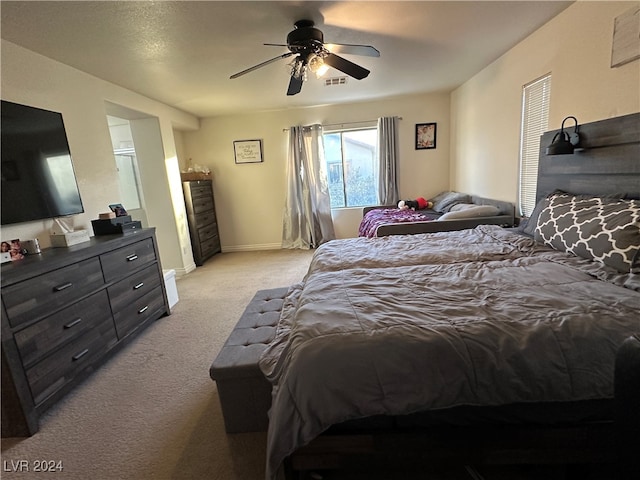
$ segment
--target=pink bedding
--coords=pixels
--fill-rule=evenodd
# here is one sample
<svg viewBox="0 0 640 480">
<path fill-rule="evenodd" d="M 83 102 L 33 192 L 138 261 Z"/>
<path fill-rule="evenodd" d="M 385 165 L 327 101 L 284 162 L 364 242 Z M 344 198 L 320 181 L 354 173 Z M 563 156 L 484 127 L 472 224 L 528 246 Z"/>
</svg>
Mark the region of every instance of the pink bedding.
<svg viewBox="0 0 640 480">
<path fill-rule="evenodd" d="M 377 209 L 371 210 L 365 214 L 359 228 L 359 237 L 377 237 L 377 229 L 382 225 L 393 223 L 422 222 L 434 220 L 433 216 L 429 216 L 419 211 L 409 210 L 402 210 L 395 208 L 389 208 L 385 209 Z"/>
</svg>

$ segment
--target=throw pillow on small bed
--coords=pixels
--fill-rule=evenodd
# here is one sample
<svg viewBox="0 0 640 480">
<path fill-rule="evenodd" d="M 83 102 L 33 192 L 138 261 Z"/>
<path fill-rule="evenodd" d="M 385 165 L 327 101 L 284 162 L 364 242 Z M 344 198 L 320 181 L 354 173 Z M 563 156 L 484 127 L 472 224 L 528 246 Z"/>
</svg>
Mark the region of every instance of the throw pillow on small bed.
<svg viewBox="0 0 640 480">
<path fill-rule="evenodd" d="M 448 212 L 439 217 L 437 220 L 442 221 L 442 220 L 461 219 L 475 218 L 480 217 L 488 217 L 497 215 L 501 212 L 498 207 L 491 205 L 460 204 L 459 204 L 457 204 Z"/>
<path fill-rule="evenodd" d="M 623 273 L 636 273 L 640 266 L 640 200 L 624 200 L 602 197 L 591 197 L 557 194 L 549 196 L 547 207 L 540 212 L 535 233 L 535 239 L 557 250 L 568 252 L 581 257 L 598 261 L 614 268 Z"/>
<path fill-rule="evenodd" d="M 432 199 L 433 205 L 432 209 L 439 213 L 445 213 L 449 211 L 455 205 L 461 203 L 469 203 L 471 199 L 469 195 L 462 193 L 450 191 L 446 191 L 439 194 L 434 198 Z"/>
</svg>

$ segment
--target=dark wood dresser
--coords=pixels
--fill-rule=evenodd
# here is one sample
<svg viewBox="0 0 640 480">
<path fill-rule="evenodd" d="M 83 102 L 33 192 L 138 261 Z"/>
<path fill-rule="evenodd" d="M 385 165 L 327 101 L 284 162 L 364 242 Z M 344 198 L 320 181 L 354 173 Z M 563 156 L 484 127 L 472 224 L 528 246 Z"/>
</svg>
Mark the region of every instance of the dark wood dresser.
<svg viewBox="0 0 640 480">
<path fill-rule="evenodd" d="M 170 314 L 154 229 L 143 229 L 131 234 L 92 237 L 90 241 L 67 248 L 50 248 L 37 255 L 29 255 L 22 260 L 2 265 L 1 276 L 2 320 L 2 437 L 31 435 L 37 432 L 39 416 L 152 322 L 162 316 Z"/>
<path fill-rule="evenodd" d="M 221 251 L 221 247 L 218 230 L 212 184 L 212 180 L 182 181 L 189 229 L 195 264 L 200 267 L 204 262 L 215 254 Z"/>
</svg>

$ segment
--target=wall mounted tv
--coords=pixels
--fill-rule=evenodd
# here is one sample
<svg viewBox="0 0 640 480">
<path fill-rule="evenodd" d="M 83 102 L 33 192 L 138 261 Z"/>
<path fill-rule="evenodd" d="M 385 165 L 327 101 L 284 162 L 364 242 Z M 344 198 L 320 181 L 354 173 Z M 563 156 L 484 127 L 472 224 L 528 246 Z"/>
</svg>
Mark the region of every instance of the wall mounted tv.
<svg viewBox="0 0 640 480">
<path fill-rule="evenodd" d="M 71 215 L 85 212 L 83 206 L 76 179 L 63 120 L 60 113 L 1 100 L 1 221 L 3 225 Z"/>
</svg>

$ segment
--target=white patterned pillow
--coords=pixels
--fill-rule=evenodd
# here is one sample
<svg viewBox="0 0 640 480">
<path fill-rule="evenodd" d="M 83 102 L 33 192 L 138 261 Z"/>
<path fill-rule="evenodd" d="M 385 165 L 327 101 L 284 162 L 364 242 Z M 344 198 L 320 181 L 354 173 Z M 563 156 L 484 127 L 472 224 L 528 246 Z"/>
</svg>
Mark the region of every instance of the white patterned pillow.
<svg viewBox="0 0 640 480">
<path fill-rule="evenodd" d="M 565 194 L 550 195 L 548 205 L 539 215 L 535 233 L 536 240 L 558 250 L 568 252 L 581 257 L 598 261 L 625 273 L 640 273 L 640 200 L 625 200 L 597 197 L 588 198 Z"/>
</svg>

